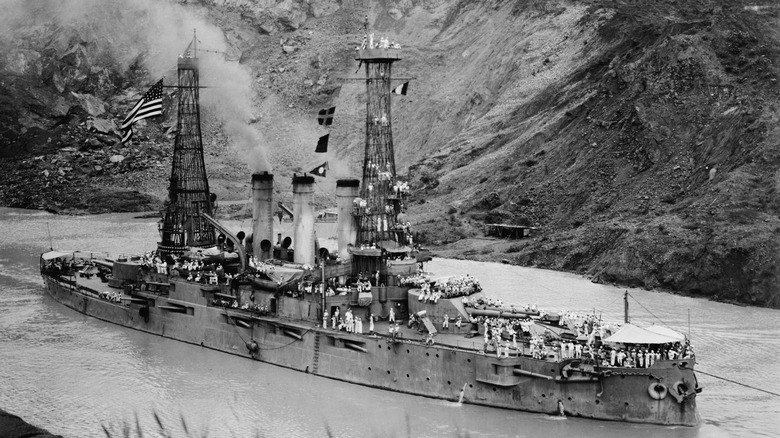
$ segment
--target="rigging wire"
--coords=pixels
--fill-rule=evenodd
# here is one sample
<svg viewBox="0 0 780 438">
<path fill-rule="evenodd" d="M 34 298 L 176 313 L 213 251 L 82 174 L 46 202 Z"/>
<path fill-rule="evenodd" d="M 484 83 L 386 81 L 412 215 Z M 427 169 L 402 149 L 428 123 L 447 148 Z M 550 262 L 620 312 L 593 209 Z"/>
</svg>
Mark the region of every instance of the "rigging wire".
<svg viewBox="0 0 780 438">
<path fill-rule="evenodd" d="M 657 319 L 663 324 L 666 326 L 670 326 L 668 324 L 662 320 L 652 312 L 634 297 L 629 292 L 628 295 L 630 297 L 651 315 Z"/>
<path fill-rule="evenodd" d="M 336 194 L 330 193 L 320 186 L 319 182 L 315 179 L 315 184 L 323 194 L 325 194 L 328 201 L 331 202 L 337 203 L 337 199 L 335 195 Z"/>
<path fill-rule="evenodd" d="M 744 383 L 735 381 L 730 379 L 705 372 L 699 369 L 696 369 L 695 372 L 709 376 L 715 378 L 738 385 L 752 389 L 772 395 L 780 397 L 780 394 L 760 388 L 755 387 Z M 629 293 L 628 295 L 638 304 L 649 313 L 658 320 L 662 323 L 667 326 L 669 325 L 654 314 L 648 309 L 645 306 Z"/>
<path fill-rule="evenodd" d="M 780 394 L 774 392 L 759 388 L 739 382 L 726 378 L 705 372 L 700 370 L 696 368 L 695 373 L 699 373 L 722 380 L 738 385 L 766 393 L 776 396 L 780 397 Z"/>
<path fill-rule="evenodd" d="M 597 309 L 603 313 L 604 311 L 604 309 L 608 309 L 616 302 L 623 297 L 621 296 L 623 295 L 618 295 L 613 301 L 603 308 Z"/>
</svg>

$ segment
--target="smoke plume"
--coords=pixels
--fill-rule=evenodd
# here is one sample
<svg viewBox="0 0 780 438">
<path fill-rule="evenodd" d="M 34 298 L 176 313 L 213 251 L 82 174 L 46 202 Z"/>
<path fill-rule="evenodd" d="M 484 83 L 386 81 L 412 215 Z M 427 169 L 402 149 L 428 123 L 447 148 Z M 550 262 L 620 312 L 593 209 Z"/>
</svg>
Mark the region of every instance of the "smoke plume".
<svg viewBox="0 0 780 438">
<path fill-rule="evenodd" d="M 21 30 L 27 34 L 51 35 L 44 39 L 47 48 L 52 48 L 61 54 L 74 44 L 85 46 L 100 66 L 109 66 L 124 76 L 132 65 L 143 65 L 152 81 L 164 76 L 166 84 L 174 84 L 177 80 L 175 72 L 177 57 L 185 51 L 196 30 L 199 48 L 226 53 L 229 49 L 221 30 L 198 15 L 200 6 L 185 6 L 166 0 L 0 0 L 0 38 L 5 40 Z M 261 134 L 248 124 L 251 117 L 251 75 L 244 66 L 226 60 L 224 54 L 205 52 L 200 55 L 201 83 L 215 88 L 201 93 L 201 105 L 215 108 L 211 113 L 220 117 L 226 131 L 241 156 L 246 157 L 247 163 L 253 171 L 271 170 L 261 145 L 265 144 Z"/>
</svg>

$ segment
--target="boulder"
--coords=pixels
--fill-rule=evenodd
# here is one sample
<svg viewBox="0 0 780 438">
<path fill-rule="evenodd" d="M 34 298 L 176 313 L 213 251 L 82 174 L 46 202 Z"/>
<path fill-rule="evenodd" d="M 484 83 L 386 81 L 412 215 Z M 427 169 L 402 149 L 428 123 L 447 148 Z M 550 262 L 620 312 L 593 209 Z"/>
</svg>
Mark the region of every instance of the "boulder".
<svg viewBox="0 0 780 438">
<path fill-rule="evenodd" d="M 79 103 L 90 116 L 95 117 L 102 115 L 106 112 L 106 103 L 102 100 L 90 94 L 82 94 L 71 92 L 72 95 L 77 99 Z"/>
<path fill-rule="evenodd" d="M 276 16 L 277 23 L 283 30 L 291 31 L 299 29 L 302 24 L 307 19 L 307 15 L 306 11 L 301 10 L 298 3 L 291 0 L 283 0 L 274 7 L 271 12 Z"/>
<path fill-rule="evenodd" d="M 109 120 L 100 118 L 93 119 L 91 118 L 86 121 L 86 126 L 88 130 L 93 130 L 100 133 L 107 134 L 118 134 L 117 127 L 113 120 Z"/>
<path fill-rule="evenodd" d="M 36 51 L 27 49 L 15 49 L 0 55 L 0 65 L 2 65 L 7 73 L 18 75 L 23 75 L 37 77 L 41 76 L 42 70 L 41 54 Z"/>
<path fill-rule="evenodd" d="M 123 155 L 115 154 L 117 155 L 112 155 L 109 159 L 110 162 L 115 163 L 119 163 L 125 160 L 125 158 Z"/>
<path fill-rule="evenodd" d="M 80 67 L 84 68 L 88 70 L 89 68 L 88 55 L 84 46 L 80 44 L 75 44 L 68 49 L 64 54 L 60 56 L 60 61 L 68 65 L 75 67 Z"/>
<path fill-rule="evenodd" d="M 309 11 L 311 16 L 318 18 L 330 15 L 339 10 L 340 8 L 339 2 L 331 0 L 311 0 L 309 7 Z"/>
<path fill-rule="evenodd" d="M 403 12 L 396 8 L 389 8 L 388 13 L 394 20 L 398 20 L 402 18 L 403 16 Z"/>
<path fill-rule="evenodd" d="M 263 22 L 262 22 L 256 25 L 256 29 L 262 34 L 264 34 L 271 35 L 278 31 L 274 22 L 270 20 L 267 21 Z"/>
</svg>

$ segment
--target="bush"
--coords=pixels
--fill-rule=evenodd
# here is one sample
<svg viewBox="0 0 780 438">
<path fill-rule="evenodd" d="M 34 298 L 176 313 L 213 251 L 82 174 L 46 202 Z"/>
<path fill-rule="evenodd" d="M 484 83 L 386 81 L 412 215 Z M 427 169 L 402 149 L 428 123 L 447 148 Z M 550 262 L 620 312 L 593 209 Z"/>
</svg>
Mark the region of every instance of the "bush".
<svg viewBox="0 0 780 438">
<path fill-rule="evenodd" d="M 509 253 L 516 253 L 521 251 L 523 247 L 523 245 L 519 244 L 513 244 L 504 252 Z"/>
<path fill-rule="evenodd" d="M 500 197 L 497 192 L 492 192 L 476 204 L 478 208 L 486 210 L 490 210 L 494 209 L 498 207 L 502 204 Z"/>
</svg>

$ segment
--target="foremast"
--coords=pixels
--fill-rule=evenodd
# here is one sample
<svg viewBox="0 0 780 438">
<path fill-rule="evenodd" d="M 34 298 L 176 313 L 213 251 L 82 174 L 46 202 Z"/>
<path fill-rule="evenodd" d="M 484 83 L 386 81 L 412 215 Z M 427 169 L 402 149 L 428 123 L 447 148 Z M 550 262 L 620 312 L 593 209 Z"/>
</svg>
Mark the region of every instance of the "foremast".
<svg viewBox="0 0 780 438">
<path fill-rule="evenodd" d="M 216 244 L 214 226 L 202 217 L 201 212 L 213 217 L 215 196 L 210 193 L 205 167 L 200 122 L 199 97 L 199 69 L 196 48 L 197 38 L 193 39 L 186 51 L 180 55 L 177 63 L 178 77 L 178 115 L 168 199 L 160 226 L 161 240 L 158 244 L 158 250 L 162 255 L 183 253 L 188 247 L 210 247 Z"/>
</svg>

